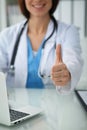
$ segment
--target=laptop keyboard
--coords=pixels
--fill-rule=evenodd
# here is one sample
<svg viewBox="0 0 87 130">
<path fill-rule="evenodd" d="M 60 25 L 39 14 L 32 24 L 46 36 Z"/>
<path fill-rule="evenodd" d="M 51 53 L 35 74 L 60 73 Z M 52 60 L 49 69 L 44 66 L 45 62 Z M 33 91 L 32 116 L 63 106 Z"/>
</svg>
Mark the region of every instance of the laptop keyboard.
<svg viewBox="0 0 87 130">
<path fill-rule="evenodd" d="M 23 112 L 16 111 L 11 109 L 10 109 L 9 108 L 10 116 L 11 121 L 14 121 L 27 116 L 29 115 L 31 115 Z"/>
</svg>

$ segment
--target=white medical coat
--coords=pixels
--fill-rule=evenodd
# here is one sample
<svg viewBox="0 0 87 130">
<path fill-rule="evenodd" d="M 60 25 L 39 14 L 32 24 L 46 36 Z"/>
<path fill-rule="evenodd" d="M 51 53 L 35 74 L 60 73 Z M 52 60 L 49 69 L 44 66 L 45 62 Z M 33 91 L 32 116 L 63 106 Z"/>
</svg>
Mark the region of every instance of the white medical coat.
<svg viewBox="0 0 87 130">
<path fill-rule="evenodd" d="M 41 72 L 42 74 L 44 73 L 48 75 L 50 74 L 52 66 L 53 66 L 55 59 L 55 43 L 58 44 L 60 43 L 62 47 L 62 57 L 63 61 L 66 65 L 71 74 L 71 80 L 67 85 L 62 87 L 58 86 L 56 86 L 57 90 L 58 90 L 61 92 L 66 92 L 72 90 L 76 87 L 81 75 L 82 70 L 83 62 L 81 55 L 81 51 L 79 35 L 78 29 L 74 26 L 65 24 L 59 21 L 58 22 L 58 30 L 54 32 L 53 36 L 47 41 L 45 46 L 44 53 L 41 57 L 40 65 L 39 68 L 38 73 Z M 27 61 L 27 42 L 26 38 L 27 32 L 27 24 L 20 39 L 20 40 L 16 57 L 15 62 L 15 76 L 11 76 L 10 74 L 7 74 L 7 86 L 16 87 L 26 87 L 27 74 L 28 70 Z M 15 42 L 18 34 L 22 27 L 24 23 L 24 21 L 20 23 L 12 26 L 3 30 L 0 34 L 0 71 L 2 71 L 2 70 L 10 65 L 10 63 Z M 45 79 L 42 79 L 44 84 L 45 84 L 45 87 L 49 87 L 53 86 L 53 82 L 50 77 Z M 52 33 L 53 29 L 54 26 L 52 21 L 50 21 L 45 38 L 46 38 Z"/>
</svg>

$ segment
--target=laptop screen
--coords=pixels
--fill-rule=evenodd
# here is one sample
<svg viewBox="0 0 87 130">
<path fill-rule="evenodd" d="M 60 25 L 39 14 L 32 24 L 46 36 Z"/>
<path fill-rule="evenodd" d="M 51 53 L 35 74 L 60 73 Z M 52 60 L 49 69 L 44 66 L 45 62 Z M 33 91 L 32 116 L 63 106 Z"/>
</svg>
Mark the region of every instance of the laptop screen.
<svg viewBox="0 0 87 130">
<path fill-rule="evenodd" d="M 85 91 L 86 90 L 82 91 L 79 90 L 78 93 L 85 103 L 87 106 L 87 90 Z"/>
<path fill-rule="evenodd" d="M 87 90 L 75 90 L 75 92 L 78 98 L 85 109 L 87 112 Z"/>
</svg>

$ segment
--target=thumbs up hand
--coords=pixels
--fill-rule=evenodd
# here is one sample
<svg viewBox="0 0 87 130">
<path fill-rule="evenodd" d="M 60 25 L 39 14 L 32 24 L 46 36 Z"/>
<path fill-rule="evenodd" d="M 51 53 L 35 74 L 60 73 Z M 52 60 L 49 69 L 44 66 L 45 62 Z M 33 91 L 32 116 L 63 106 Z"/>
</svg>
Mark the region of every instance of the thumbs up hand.
<svg viewBox="0 0 87 130">
<path fill-rule="evenodd" d="M 71 77 L 70 73 L 65 64 L 63 63 L 61 53 L 61 46 L 59 43 L 56 48 L 56 58 L 55 63 L 52 68 L 51 75 L 51 77 L 53 81 L 56 86 L 64 86 L 70 81 Z"/>
</svg>

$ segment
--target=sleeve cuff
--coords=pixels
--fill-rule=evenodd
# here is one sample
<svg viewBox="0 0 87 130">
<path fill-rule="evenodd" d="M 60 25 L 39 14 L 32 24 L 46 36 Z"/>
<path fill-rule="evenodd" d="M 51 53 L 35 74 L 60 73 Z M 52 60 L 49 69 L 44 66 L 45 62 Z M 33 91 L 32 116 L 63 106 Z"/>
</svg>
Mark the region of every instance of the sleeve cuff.
<svg viewBox="0 0 87 130">
<path fill-rule="evenodd" d="M 56 86 L 56 89 L 58 93 L 63 94 L 67 94 L 71 93 L 72 90 L 71 85 L 71 81 L 69 82 L 68 83 L 66 86 Z"/>
</svg>

